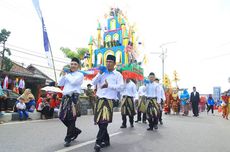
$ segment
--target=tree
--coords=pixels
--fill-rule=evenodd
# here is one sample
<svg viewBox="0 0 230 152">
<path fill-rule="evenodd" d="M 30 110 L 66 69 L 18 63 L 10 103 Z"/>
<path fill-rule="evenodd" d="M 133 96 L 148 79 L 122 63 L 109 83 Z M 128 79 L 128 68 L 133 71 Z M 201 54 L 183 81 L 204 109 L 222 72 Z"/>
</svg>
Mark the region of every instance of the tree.
<svg viewBox="0 0 230 152">
<path fill-rule="evenodd" d="M 72 51 L 71 49 L 62 47 L 60 49 L 66 56 L 66 57 L 71 59 L 71 58 L 75 57 L 81 60 L 82 61 L 84 60 L 86 55 L 89 51 L 89 49 L 87 48 L 77 48 L 76 51 Z M 81 66 L 83 67 L 87 66 L 82 62 L 81 61 Z"/>
<path fill-rule="evenodd" d="M 0 53 L 1 53 L 2 60 L 1 63 L 1 70 L 4 70 L 9 71 L 12 67 L 13 66 L 12 62 L 9 58 L 5 57 L 5 53 L 8 53 L 9 57 L 11 54 L 11 52 L 9 48 L 5 48 L 7 47 L 5 45 L 7 40 L 11 33 L 12 32 L 5 30 L 7 29 L 2 29 L 0 35 L 0 44 L 3 44 L 3 49 Z"/>
</svg>

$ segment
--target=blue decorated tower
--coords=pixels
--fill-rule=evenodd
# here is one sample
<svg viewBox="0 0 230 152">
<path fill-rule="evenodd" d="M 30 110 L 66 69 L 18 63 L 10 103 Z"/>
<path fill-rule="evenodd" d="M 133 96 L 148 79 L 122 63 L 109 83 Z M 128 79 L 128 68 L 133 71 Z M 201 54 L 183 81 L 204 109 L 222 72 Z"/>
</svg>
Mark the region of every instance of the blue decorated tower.
<svg viewBox="0 0 230 152">
<path fill-rule="evenodd" d="M 91 52 L 94 54 L 94 67 L 96 67 L 100 65 L 104 65 L 107 63 L 105 63 L 107 55 L 111 54 L 116 56 L 116 64 L 118 65 L 123 64 L 127 64 L 130 62 L 131 58 L 130 59 L 132 50 L 133 52 L 134 40 L 134 30 L 131 28 L 126 28 L 125 18 L 120 9 L 116 8 L 112 8 L 109 15 L 110 16 L 107 20 L 107 27 L 105 27 L 105 31 L 104 31 L 102 39 L 101 38 L 101 26 L 99 22 L 98 25 L 97 32 L 98 30 L 97 43 L 98 41 L 97 47 L 98 48 Z M 92 44 L 91 42 L 88 44 Z"/>
</svg>

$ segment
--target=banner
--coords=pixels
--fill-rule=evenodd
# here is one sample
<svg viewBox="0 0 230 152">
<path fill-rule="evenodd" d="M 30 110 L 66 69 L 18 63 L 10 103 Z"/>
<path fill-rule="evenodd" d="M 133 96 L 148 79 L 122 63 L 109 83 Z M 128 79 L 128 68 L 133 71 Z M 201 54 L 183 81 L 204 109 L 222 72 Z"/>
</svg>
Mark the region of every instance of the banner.
<svg viewBox="0 0 230 152">
<path fill-rule="evenodd" d="M 51 52 L 50 45 L 47 32 L 46 28 L 42 14 L 39 3 L 39 0 L 32 0 L 36 11 L 37 11 L 37 13 L 42 23 L 43 37 L 44 47 L 47 59 L 48 59 L 48 63 L 49 67 L 52 67 L 53 66 L 52 61 Z"/>
</svg>

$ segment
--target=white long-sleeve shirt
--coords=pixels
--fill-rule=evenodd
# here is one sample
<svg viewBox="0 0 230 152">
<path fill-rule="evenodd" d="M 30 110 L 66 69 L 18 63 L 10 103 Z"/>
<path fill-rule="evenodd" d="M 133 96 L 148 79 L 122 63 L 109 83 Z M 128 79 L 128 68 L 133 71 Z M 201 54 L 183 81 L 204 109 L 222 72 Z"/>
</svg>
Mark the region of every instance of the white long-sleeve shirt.
<svg viewBox="0 0 230 152">
<path fill-rule="evenodd" d="M 60 77 L 58 83 L 59 86 L 64 86 L 63 93 L 63 95 L 72 95 L 72 93 L 81 93 L 81 86 L 83 82 L 84 75 L 80 72 L 76 71 L 74 72 L 72 72 Z"/>
<path fill-rule="evenodd" d="M 117 94 L 120 90 L 121 92 L 121 88 L 124 83 L 123 81 L 123 77 L 120 72 L 119 72 L 115 70 L 111 72 L 106 72 L 102 74 L 99 73 L 93 78 L 92 83 L 93 85 L 97 85 L 97 96 L 100 98 L 114 99 L 115 101 L 117 98 Z M 101 88 L 105 83 L 105 79 L 108 83 L 108 88 Z"/>
<path fill-rule="evenodd" d="M 137 88 L 134 82 L 130 81 L 130 82 L 125 84 L 123 89 L 122 94 L 124 96 L 128 96 L 135 97 L 137 94 Z"/>
<path fill-rule="evenodd" d="M 164 101 L 166 100 L 165 94 L 162 84 L 159 84 L 160 90 L 161 99 Z"/>
<path fill-rule="evenodd" d="M 154 82 L 147 84 L 145 89 L 146 93 L 146 97 L 150 97 L 151 98 L 156 97 L 157 98 L 157 102 L 160 103 L 161 101 L 161 93 L 160 89 L 159 84 L 158 84 Z"/>
<path fill-rule="evenodd" d="M 25 103 L 18 102 L 16 105 L 16 108 L 22 110 L 26 109 L 26 107 Z"/>
<path fill-rule="evenodd" d="M 146 94 L 145 90 L 146 86 L 143 85 L 139 87 L 138 91 L 138 95 L 141 96 L 146 96 Z"/>
</svg>

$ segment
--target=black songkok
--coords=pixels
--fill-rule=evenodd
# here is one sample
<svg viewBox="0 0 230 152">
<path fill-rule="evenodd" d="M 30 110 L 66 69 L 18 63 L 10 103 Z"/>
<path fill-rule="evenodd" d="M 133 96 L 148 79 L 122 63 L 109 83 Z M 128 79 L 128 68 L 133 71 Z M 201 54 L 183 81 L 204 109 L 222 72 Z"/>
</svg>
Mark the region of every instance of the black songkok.
<svg viewBox="0 0 230 152">
<path fill-rule="evenodd" d="M 116 62 L 116 57 L 113 55 L 108 55 L 106 59 L 107 60 L 111 60 L 115 62 Z"/>
<path fill-rule="evenodd" d="M 80 62 L 78 58 L 74 57 L 75 58 L 72 58 L 71 62 L 78 62 L 76 63 L 80 64 Z"/>
</svg>

